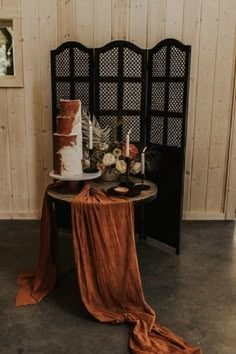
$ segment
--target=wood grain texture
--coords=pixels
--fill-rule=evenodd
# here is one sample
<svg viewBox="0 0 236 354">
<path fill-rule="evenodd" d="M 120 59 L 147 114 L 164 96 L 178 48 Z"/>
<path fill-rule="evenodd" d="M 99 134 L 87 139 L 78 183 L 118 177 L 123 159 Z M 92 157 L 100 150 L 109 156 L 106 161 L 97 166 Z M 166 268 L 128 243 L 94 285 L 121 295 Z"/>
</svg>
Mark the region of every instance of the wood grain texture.
<svg viewBox="0 0 236 354">
<path fill-rule="evenodd" d="M 236 220 L 236 92 L 235 88 L 236 82 L 234 82 L 234 91 L 233 106 L 232 113 L 230 141 L 229 158 L 228 166 L 227 170 L 228 174 L 227 173 L 226 194 L 225 203 L 226 215 L 226 219 L 229 220 Z"/>
<path fill-rule="evenodd" d="M 80 42 L 84 45 L 88 47 L 93 47 L 94 39 L 93 37 L 94 33 L 94 1 L 92 0 L 77 0 L 75 4 L 75 13 L 76 17 L 75 30 L 76 41 Z"/>
<path fill-rule="evenodd" d="M 190 209 L 193 211 L 201 211 L 205 210 L 206 200 L 207 179 L 210 142 L 210 135 L 214 89 L 217 40 L 218 32 L 219 10 L 219 0 L 213 2 L 210 0 L 204 0 L 202 5 L 200 42 L 199 55 L 199 65 L 196 104 L 196 113 L 195 134 L 193 154 L 192 180 L 191 183 L 191 194 Z"/>
<path fill-rule="evenodd" d="M 12 179 L 11 172 L 10 167 L 11 169 L 10 150 L 10 139 L 11 139 L 9 130 L 8 119 L 8 114 L 7 93 L 7 89 L 1 87 L 0 92 L 0 140 L 1 144 L 0 153 L 0 161 L 1 165 L 0 174 L 0 212 L 7 211 L 11 215 L 13 214 L 12 209 Z"/>
<path fill-rule="evenodd" d="M 13 213 L 14 215 L 20 212 L 27 214 L 30 210 L 29 209 L 29 178 L 27 166 L 27 155 L 26 132 L 26 126 L 25 121 L 21 119 L 25 116 L 24 94 L 23 89 L 13 89 L 7 88 L 7 97 L 8 113 L 7 117 L 11 140 L 10 147 L 11 175 L 12 185 L 12 195 Z"/>
<path fill-rule="evenodd" d="M 196 105 L 196 98 L 198 77 L 199 59 L 200 32 L 201 20 L 201 12 L 202 0 L 197 0 L 193 2 L 187 1 L 184 4 L 183 27 L 183 42 L 186 44 L 191 45 L 191 68 L 190 72 L 188 112 L 186 145 L 185 168 L 184 189 L 184 193 L 183 208 L 186 215 L 190 210 L 191 186 L 192 167 L 193 161 L 193 147 L 195 136 Z"/>
<path fill-rule="evenodd" d="M 6 88 L 0 89 L 0 137 L 1 141 L 0 160 L 4 162 L 5 169 L 0 172 L 0 218 L 31 218 L 38 215 L 45 186 L 49 182 L 48 173 L 52 165 L 50 50 L 65 41 L 76 40 L 89 47 L 100 47 L 112 40 L 121 39 L 128 40 L 143 48 L 151 48 L 163 38 L 172 37 L 192 46 L 188 124 L 186 154 L 184 208 L 185 218 L 221 218 L 226 214 L 226 218 L 233 218 L 235 213 L 236 187 L 235 167 L 236 151 L 236 139 L 235 106 L 232 115 L 233 95 L 233 84 L 235 77 L 235 47 L 236 4 L 235 0 L 72 0 L 0 0 L 1 13 L 8 16 L 13 15 L 21 20 L 22 32 L 24 87 L 20 89 Z M 19 184 L 22 183 L 24 195 L 19 194 Z M 19 150 L 20 158 L 16 158 Z"/>
<path fill-rule="evenodd" d="M 148 2 L 147 15 L 148 20 L 147 23 L 147 48 L 151 48 L 155 46 L 157 43 L 165 38 L 165 33 L 166 11 L 166 0 L 149 0 Z"/>
<path fill-rule="evenodd" d="M 40 49 L 39 45 L 40 41 L 39 34 L 39 19 L 38 0 L 33 0 L 31 1 L 23 0 L 21 1 L 22 9 L 22 33 L 23 37 L 24 69 L 24 89 L 25 111 L 26 136 L 27 156 L 28 181 L 29 199 L 29 206 L 30 212 L 36 212 L 40 209 L 43 195 L 44 187 L 43 160 L 42 117 L 41 75 L 40 64 Z"/>
<path fill-rule="evenodd" d="M 20 8 L 20 0 L 1 0 L 1 6 L 4 8 Z"/>
<path fill-rule="evenodd" d="M 111 41 L 111 0 L 103 0 L 97 1 L 95 0 L 94 3 L 94 46 L 96 47 L 100 47 L 106 44 Z"/>
<path fill-rule="evenodd" d="M 51 72 L 50 51 L 57 47 L 57 23 L 55 15 L 57 7 L 56 0 L 51 0 L 48 4 L 48 0 L 39 0 L 39 36 L 40 56 L 41 91 L 42 136 L 43 150 L 43 163 L 44 189 L 50 182 L 49 173 L 52 169 L 53 164 L 52 159 L 53 159 L 52 154 L 52 108 L 51 104 L 52 100 L 51 93 Z"/>
<path fill-rule="evenodd" d="M 75 32 L 75 13 L 76 15 L 75 8 L 75 0 L 57 0 L 57 31 L 58 45 L 59 45 L 64 42 L 68 41 L 72 41 L 76 39 Z"/>
<path fill-rule="evenodd" d="M 150 186 L 150 189 L 139 192 L 141 193 L 137 196 L 132 197 L 128 198 L 135 204 L 139 204 L 142 205 L 155 199 L 158 193 L 158 189 L 156 185 L 151 181 L 145 180 L 144 183 Z M 67 193 L 67 187 L 65 182 L 64 186 L 60 188 L 48 191 L 48 195 L 55 199 L 66 202 L 70 203 L 75 196 L 76 196 L 77 192 L 72 193 L 71 191 Z M 106 191 L 110 188 L 117 186 L 119 182 L 110 182 L 104 181 L 100 179 L 95 179 L 90 181 L 91 187 L 98 190 Z M 75 182 L 75 189 L 81 190 L 83 184 Z M 139 184 L 141 181 L 137 178 L 131 178 L 132 182 Z M 68 186 L 69 190 L 72 186 Z"/>
<path fill-rule="evenodd" d="M 146 48 L 147 42 L 147 34 L 146 36 L 147 30 L 147 0 L 130 0 L 130 7 L 129 28 L 129 41 L 130 41 L 139 46 L 142 48 Z"/>
<path fill-rule="evenodd" d="M 128 40 L 129 36 L 129 6 L 130 0 L 112 0 L 112 40 Z"/>
<path fill-rule="evenodd" d="M 214 90 L 212 117 L 210 136 L 210 145 L 208 171 L 206 202 L 206 210 L 210 212 L 219 210 L 224 212 L 225 196 L 225 187 L 227 167 L 227 159 L 229 143 L 229 131 L 231 116 L 231 108 L 233 92 L 232 91 L 233 85 L 235 58 L 235 22 L 236 14 L 234 5 L 236 1 L 230 0 L 226 0 L 220 3 L 219 24 L 217 45 Z"/>
<path fill-rule="evenodd" d="M 166 0 L 166 10 L 165 31 L 165 37 L 168 38 L 176 38 L 174 39 L 182 40 L 182 34 L 183 16 L 184 4 L 184 0 Z"/>
</svg>

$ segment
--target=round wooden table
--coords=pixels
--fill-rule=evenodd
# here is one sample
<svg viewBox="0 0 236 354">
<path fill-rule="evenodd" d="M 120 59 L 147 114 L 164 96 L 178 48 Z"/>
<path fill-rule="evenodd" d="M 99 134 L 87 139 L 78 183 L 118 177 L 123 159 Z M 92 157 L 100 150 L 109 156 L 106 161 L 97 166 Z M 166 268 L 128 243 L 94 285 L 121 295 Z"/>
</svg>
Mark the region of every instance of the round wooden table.
<svg viewBox="0 0 236 354">
<path fill-rule="evenodd" d="M 148 190 L 142 190 L 138 196 L 128 198 L 136 205 L 142 205 L 150 202 L 156 198 L 157 194 L 157 186 L 152 182 L 144 179 L 144 184 L 150 187 Z M 50 190 L 46 193 L 53 199 L 61 201 L 70 203 L 72 200 L 82 187 L 84 182 L 79 182 L 77 192 L 75 187 L 73 192 L 70 192 L 67 191 L 66 187 Z M 118 181 L 110 182 L 104 181 L 100 178 L 88 181 L 88 183 L 95 189 L 101 190 L 105 192 L 110 188 L 117 186 L 119 183 Z M 129 179 L 136 184 L 141 184 L 141 179 L 133 177 Z"/>
</svg>

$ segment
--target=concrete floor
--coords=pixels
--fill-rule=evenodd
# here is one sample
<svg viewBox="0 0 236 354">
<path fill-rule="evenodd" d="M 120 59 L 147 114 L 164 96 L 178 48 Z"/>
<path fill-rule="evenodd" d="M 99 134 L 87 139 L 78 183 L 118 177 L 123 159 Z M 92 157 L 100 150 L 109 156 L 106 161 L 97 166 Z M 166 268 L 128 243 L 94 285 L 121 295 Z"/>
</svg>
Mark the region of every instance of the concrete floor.
<svg viewBox="0 0 236 354">
<path fill-rule="evenodd" d="M 201 346 L 204 354 L 236 354 L 236 237 L 235 226 L 233 222 L 222 222 L 184 222 L 182 251 L 181 255 L 177 256 L 151 246 L 142 241 L 138 243 L 138 255 L 144 291 L 147 302 L 156 310 L 158 321 L 162 324 L 170 328 L 191 343 Z M 16 308 L 14 306 L 16 287 L 15 281 L 17 274 L 20 270 L 33 270 L 36 257 L 39 226 L 38 221 L 0 221 L 0 354 L 9 354 L 123 354 L 128 353 L 128 327 L 124 325 L 116 325 L 101 324 L 93 319 L 82 306 L 79 296 L 75 272 L 71 272 L 60 278 L 58 285 L 53 292 L 38 305 Z M 61 275 L 73 266 L 73 255 L 71 239 L 69 233 L 60 233 L 61 254 Z"/>
</svg>

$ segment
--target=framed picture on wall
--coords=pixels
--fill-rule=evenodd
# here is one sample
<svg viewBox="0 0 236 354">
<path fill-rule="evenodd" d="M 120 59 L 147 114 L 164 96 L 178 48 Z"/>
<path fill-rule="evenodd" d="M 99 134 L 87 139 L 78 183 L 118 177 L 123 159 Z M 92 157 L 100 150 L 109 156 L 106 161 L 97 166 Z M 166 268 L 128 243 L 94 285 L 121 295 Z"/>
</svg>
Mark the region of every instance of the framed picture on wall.
<svg viewBox="0 0 236 354">
<path fill-rule="evenodd" d="M 20 12 L 17 10 L 8 10 L 0 9 L 0 87 L 23 87 L 22 52 L 21 22 Z"/>
</svg>

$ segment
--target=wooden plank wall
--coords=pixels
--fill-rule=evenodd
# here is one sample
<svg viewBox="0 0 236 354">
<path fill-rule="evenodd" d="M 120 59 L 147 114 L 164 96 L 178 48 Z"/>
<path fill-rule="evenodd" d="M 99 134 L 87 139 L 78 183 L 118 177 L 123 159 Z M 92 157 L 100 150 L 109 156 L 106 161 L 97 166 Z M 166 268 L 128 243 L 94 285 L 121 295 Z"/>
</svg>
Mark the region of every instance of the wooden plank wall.
<svg viewBox="0 0 236 354">
<path fill-rule="evenodd" d="M 236 202 L 235 169 L 235 144 L 229 142 L 236 140 L 236 129 L 232 119 L 235 115 L 233 95 L 235 72 L 235 34 L 236 4 L 235 0 L 78 0 L 0 0 L 0 8 L 21 9 L 24 88 L 0 88 L 0 159 L 1 163 L 0 178 L 0 218 L 33 218 L 39 216 L 44 189 L 49 182 L 48 174 L 52 167 L 51 89 L 50 84 L 50 50 L 69 40 L 76 40 L 89 47 L 99 47 L 112 40 L 121 39 L 128 40 L 144 48 L 150 48 L 164 38 L 172 37 L 192 46 L 191 70 L 186 157 L 184 203 L 184 216 L 188 219 L 217 219 L 232 218 L 235 213 Z"/>
</svg>

